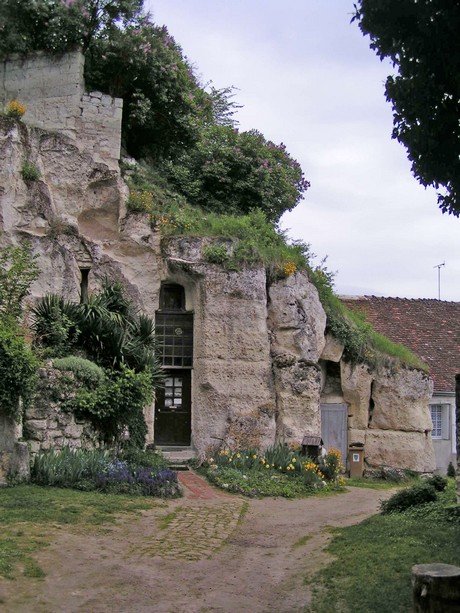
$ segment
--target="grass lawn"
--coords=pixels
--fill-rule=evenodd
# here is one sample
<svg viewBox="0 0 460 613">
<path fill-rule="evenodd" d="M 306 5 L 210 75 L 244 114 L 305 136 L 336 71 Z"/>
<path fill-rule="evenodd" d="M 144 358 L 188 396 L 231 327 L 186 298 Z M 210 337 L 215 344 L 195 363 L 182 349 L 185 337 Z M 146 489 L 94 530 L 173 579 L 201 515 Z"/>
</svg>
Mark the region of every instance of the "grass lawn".
<svg viewBox="0 0 460 613">
<path fill-rule="evenodd" d="M 411 611 L 412 594 L 411 587 L 411 568 L 416 564 L 439 562 L 460 566 L 460 507 L 455 504 L 455 481 L 450 478 L 448 489 L 439 495 L 439 501 L 419 506 L 405 512 L 371 517 L 358 525 L 333 530 L 334 537 L 327 550 L 336 559 L 313 578 L 305 578 L 313 587 L 313 603 L 307 610 L 312 613 L 329 613 L 333 611 L 356 613 L 391 613 Z"/>
<path fill-rule="evenodd" d="M 34 552 L 48 544 L 51 536 L 57 525 L 72 524 L 85 531 L 99 529 L 102 525 L 114 522 L 119 513 L 135 513 L 163 503 L 148 498 L 87 492 L 30 485 L 23 485 L 14 487 L 0 489 L 0 578 L 13 579 L 20 571 L 27 576 L 40 577 L 44 574 L 32 557 Z"/>
</svg>

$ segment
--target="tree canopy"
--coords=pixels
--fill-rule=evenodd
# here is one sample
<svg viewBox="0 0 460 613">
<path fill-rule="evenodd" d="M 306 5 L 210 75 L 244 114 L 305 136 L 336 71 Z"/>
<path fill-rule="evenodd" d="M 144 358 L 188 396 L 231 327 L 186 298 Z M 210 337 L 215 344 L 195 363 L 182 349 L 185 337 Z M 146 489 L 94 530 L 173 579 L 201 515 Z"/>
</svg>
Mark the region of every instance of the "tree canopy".
<svg viewBox="0 0 460 613">
<path fill-rule="evenodd" d="M 13 52 L 27 53 L 38 49 L 57 54 L 80 46 L 85 52 L 85 79 L 87 88 L 100 90 L 124 99 L 122 130 L 123 144 L 129 154 L 138 159 L 145 159 L 161 170 L 181 193 L 193 203 L 218 212 L 245 213 L 250 209 L 258 207 L 265 211 L 269 220 L 276 221 L 284 211 L 293 209 L 309 186 L 298 163 L 291 158 L 284 145 L 276 145 L 254 130 L 239 134 L 233 115 L 238 105 L 232 100 L 234 87 L 218 89 L 201 85 L 193 67 L 165 26 L 157 26 L 143 10 L 143 0 L 2 0 L 0 7 L 0 56 L 4 57 Z"/>
<path fill-rule="evenodd" d="M 460 0 L 379 0 L 359 0 L 355 8 L 355 16 L 361 31 L 371 39 L 371 47 L 381 59 L 389 58 L 398 70 L 398 74 L 388 76 L 385 88 L 387 100 L 391 102 L 393 107 L 394 126 L 392 136 L 406 147 L 414 176 L 425 186 L 432 186 L 438 189 L 438 203 L 442 211 L 460 216 Z"/>
</svg>

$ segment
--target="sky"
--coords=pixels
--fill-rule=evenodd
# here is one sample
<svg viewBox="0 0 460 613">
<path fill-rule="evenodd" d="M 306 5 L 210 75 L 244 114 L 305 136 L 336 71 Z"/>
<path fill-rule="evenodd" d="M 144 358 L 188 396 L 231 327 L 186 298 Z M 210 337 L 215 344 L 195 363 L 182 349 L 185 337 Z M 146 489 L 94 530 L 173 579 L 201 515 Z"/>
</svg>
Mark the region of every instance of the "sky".
<svg viewBox="0 0 460 613">
<path fill-rule="evenodd" d="M 300 239 L 310 244 L 318 262 L 325 257 L 328 269 L 335 272 L 335 292 L 342 295 L 368 295 L 435 299 L 460 301 L 460 219 L 440 213 L 435 190 L 423 188 L 412 175 L 405 148 L 392 138 L 392 110 L 384 95 L 384 81 L 394 70 L 390 63 L 380 61 L 355 23 L 351 23 L 354 0 L 144 0 L 156 24 L 166 26 L 195 68 L 203 84 L 211 81 L 216 88 L 237 87 L 235 101 L 243 106 L 236 115 L 241 130 L 257 129 L 276 144 L 283 142 L 291 156 L 300 163 L 311 186 L 295 210 L 282 215 L 281 225 L 291 239 Z"/>
</svg>

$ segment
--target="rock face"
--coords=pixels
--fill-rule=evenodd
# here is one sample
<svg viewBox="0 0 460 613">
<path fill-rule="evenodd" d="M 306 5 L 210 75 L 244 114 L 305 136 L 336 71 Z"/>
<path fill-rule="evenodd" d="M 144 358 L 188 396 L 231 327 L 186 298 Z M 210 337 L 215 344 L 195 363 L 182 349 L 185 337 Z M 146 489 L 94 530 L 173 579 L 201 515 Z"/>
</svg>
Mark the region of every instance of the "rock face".
<svg viewBox="0 0 460 613">
<path fill-rule="evenodd" d="M 250 266 L 234 272 L 206 261 L 206 249 L 212 239 L 182 238 L 162 239 L 143 215 L 127 215 L 125 204 L 128 192 L 113 161 L 103 158 L 85 137 L 81 142 L 76 134 L 50 132 L 7 118 L 0 119 L 0 246 L 16 244 L 26 237 L 38 257 L 42 273 L 32 289 L 35 297 L 52 291 L 77 302 L 80 298 L 84 274 L 88 277 L 89 291 L 97 289 L 105 275 L 120 280 L 139 308 L 154 318 L 161 308 L 161 291 L 168 284 L 182 287 L 185 299 L 182 311 L 193 321 L 193 361 L 186 368 L 191 375 L 191 445 L 201 457 L 217 445 L 266 447 L 279 442 L 300 444 L 305 434 L 328 436 L 321 422 L 321 407 L 332 403 L 342 405 L 346 412 L 343 444 L 362 442 L 368 466 L 395 466 L 425 472 L 435 469 L 428 404 L 431 388 L 429 379 L 417 370 L 370 372 L 367 366 L 353 366 L 343 360 L 343 347 L 326 333 L 326 317 L 316 290 L 303 271 L 268 285 L 264 266 Z M 87 424 L 77 423 L 43 395 L 26 416 L 25 429 L 32 451 L 65 445 L 93 447 L 97 443 Z M 146 410 L 150 442 L 157 441 L 159 402 Z M 33 163 L 40 170 L 40 180 L 24 182 L 21 169 L 24 159 Z M 7 434 L 0 438 L 0 452 L 10 453 L 18 435 L 0 425 Z M 53 374 L 45 368 L 42 373 L 42 388 L 53 387 Z M 173 364 L 167 371 L 172 378 L 182 371 Z M 172 334 L 180 338 L 182 327 L 174 325 Z M 94 138 L 98 140 L 105 127 L 103 120 Z"/>
<path fill-rule="evenodd" d="M 321 373 L 318 361 L 326 343 L 325 334 L 326 316 L 318 297 L 317 291 L 309 281 L 306 273 L 299 272 L 274 284 L 269 290 L 269 322 L 274 381 L 278 411 L 278 439 L 288 443 L 298 443 L 306 433 L 319 435 L 321 429 L 319 403 L 321 391 Z"/>
<path fill-rule="evenodd" d="M 6 486 L 12 478 L 15 482 L 29 480 L 30 475 L 29 450 L 27 444 L 18 440 L 22 435 L 21 427 L 8 415 L 0 409 L 0 487 Z"/>
</svg>

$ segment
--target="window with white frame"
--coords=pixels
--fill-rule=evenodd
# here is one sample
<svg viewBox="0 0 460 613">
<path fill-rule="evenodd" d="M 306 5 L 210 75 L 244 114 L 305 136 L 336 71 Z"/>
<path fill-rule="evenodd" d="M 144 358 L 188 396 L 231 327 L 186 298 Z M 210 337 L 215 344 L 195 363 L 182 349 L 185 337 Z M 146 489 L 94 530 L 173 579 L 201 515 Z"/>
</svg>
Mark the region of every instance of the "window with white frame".
<svg viewBox="0 0 460 613">
<path fill-rule="evenodd" d="M 450 421 L 450 404 L 431 404 L 430 407 L 431 417 L 433 426 L 432 429 L 432 439 L 449 439 L 450 437 L 449 433 Z"/>
</svg>

